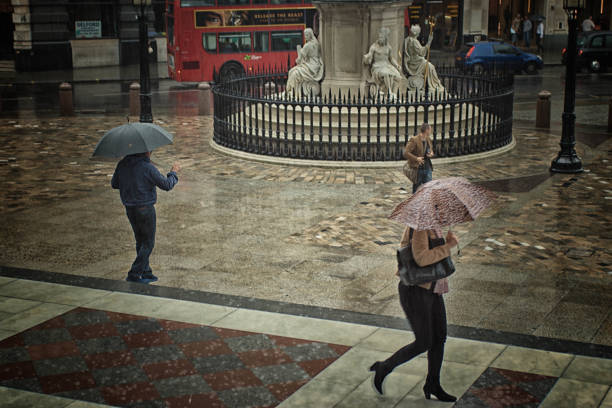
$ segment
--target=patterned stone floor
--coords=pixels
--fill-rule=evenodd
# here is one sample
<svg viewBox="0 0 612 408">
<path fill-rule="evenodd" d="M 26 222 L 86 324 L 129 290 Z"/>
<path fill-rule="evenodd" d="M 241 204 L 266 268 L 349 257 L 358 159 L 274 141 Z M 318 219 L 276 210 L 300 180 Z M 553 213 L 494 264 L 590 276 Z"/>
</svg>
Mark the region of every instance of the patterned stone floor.
<svg viewBox="0 0 612 408">
<path fill-rule="evenodd" d="M 184 407 L 191 406 L 218 408 L 275 407 L 347 351 L 349 347 L 275 336 L 246 332 L 126 314 L 82 308 L 77 308 L 53 318 L 0 342 L 0 385 L 75 399 L 118 406 Z"/>
<path fill-rule="evenodd" d="M 553 377 L 488 367 L 483 374 L 478 378 L 470 388 L 454 406 L 458 408 L 464 407 L 477 408 L 501 408 L 512 407 L 537 408 L 553 387 L 557 379 Z"/>
<path fill-rule="evenodd" d="M 195 302 L 133 293 L 136 287 L 125 283 L 110 291 L 101 286 L 90 288 L 0 276 L 0 406 L 15 407 L 100 408 L 108 405 L 135 407 L 187 407 L 372 408 L 428 408 L 454 405 L 425 399 L 422 390 L 427 370 L 427 358 L 422 355 L 397 368 L 385 381 L 385 397 L 378 397 L 371 388 L 371 374 L 367 367 L 415 339 L 410 331 Z M 451 337 L 447 341 L 440 381 L 448 392 L 459 397 L 456 407 L 496 408 L 517 407 L 562 408 L 610 408 L 612 404 L 612 361 L 606 359 Z"/>
<path fill-rule="evenodd" d="M 160 285 L 277 300 L 393 316 L 403 316 L 397 301 L 394 253 L 403 227 L 386 219 L 392 208 L 409 194 L 410 187 L 398 169 L 335 169 L 294 167 L 250 162 L 218 154 L 209 147 L 211 118 L 157 116 L 158 122 L 176 134 L 175 143 L 154 153 L 153 159 L 163 171 L 177 158 L 185 164 L 175 191 L 159 194 L 157 243 L 151 264 L 161 278 Z M 456 227 L 462 242 L 462 255 L 455 260 L 459 272 L 451 279 L 451 292 L 446 296 L 449 322 L 453 324 L 612 345 L 612 291 L 610 217 L 610 136 L 598 125 L 581 124 L 577 127 L 578 149 L 588 171 L 577 176 L 549 175 L 548 166 L 558 149 L 559 127 L 547 132 L 532 130 L 527 122 L 515 122 L 516 147 L 504 155 L 471 162 L 436 165 L 434 178 L 461 174 L 498 192 L 499 200 L 478 222 Z M 104 130 L 124 122 L 124 117 L 81 117 L 61 119 L 0 119 L 0 178 L 0 207 L 4 222 L 0 226 L 0 264 L 122 280 L 132 260 L 133 238 L 116 193 L 108 187 L 115 163 L 89 160 L 90 153 Z"/>
</svg>

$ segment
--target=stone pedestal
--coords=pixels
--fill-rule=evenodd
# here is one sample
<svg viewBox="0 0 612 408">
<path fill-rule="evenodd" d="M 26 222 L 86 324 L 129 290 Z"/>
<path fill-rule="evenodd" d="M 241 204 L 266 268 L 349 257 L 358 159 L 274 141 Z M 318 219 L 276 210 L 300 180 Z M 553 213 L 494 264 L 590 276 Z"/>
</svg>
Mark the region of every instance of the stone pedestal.
<svg viewBox="0 0 612 408">
<path fill-rule="evenodd" d="M 367 53 L 371 44 L 377 40 L 380 27 L 387 27 L 390 31 L 389 42 L 394 52 L 394 57 L 401 66 L 401 52 L 404 35 L 404 10 L 413 2 L 409 1 L 396 1 L 356 0 L 349 3 L 339 1 L 313 0 L 320 14 L 320 29 L 318 39 L 321 45 L 323 59 L 325 66 L 325 76 L 321 86 L 321 95 L 327 95 L 331 89 L 332 94 L 337 95 L 339 89 L 345 96 L 349 89 L 352 94 L 356 94 L 365 81 L 366 69 L 362 62 L 363 55 Z"/>
</svg>

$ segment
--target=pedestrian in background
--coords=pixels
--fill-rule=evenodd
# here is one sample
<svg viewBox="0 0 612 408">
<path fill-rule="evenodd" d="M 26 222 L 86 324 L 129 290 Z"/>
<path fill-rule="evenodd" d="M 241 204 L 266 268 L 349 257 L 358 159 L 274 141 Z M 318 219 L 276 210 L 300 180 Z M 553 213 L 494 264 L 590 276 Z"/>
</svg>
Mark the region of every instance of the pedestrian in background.
<svg viewBox="0 0 612 408">
<path fill-rule="evenodd" d="M 512 43 L 515 47 L 518 43 L 519 34 L 521 22 L 521 18 L 520 14 L 517 14 L 517 15 L 513 21 L 512 20 L 511 31 Z"/>
<path fill-rule="evenodd" d="M 595 25 L 592 19 L 592 16 L 590 16 L 582 22 L 582 31 L 585 32 L 589 32 L 594 30 L 595 29 Z"/>
<path fill-rule="evenodd" d="M 524 16 L 523 27 L 523 31 L 524 43 L 526 48 L 530 48 L 530 44 L 531 34 L 533 27 L 533 25 L 528 16 Z"/>
<path fill-rule="evenodd" d="M 544 26 L 543 19 L 542 21 L 541 19 L 538 23 L 536 30 L 536 40 L 537 50 L 538 54 L 542 55 L 543 51 L 544 28 Z"/>
<path fill-rule="evenodd" d="M 120 190 L 121 200 L 126 209 L 127 216 L 133 230 L 136 242 L 136 248 L 137 256 L 130 269 L 126 280 L 130 282 L 149 283 L 159 280 L 153 273 L 149 263 L 149 258 L 155 245 L 156 219 L 155 204 L 157 200 L 156 187 L 166 191 L 171 190 L 178 182 L 177 172 L 180 171 L 180 165 L 176 162 L 165 178 L 150 161 L 151 152 L 127 155 L 118 163 L 111 181 L 112 188 Z"/>
<path fill-rule="evenodd" d="M 404 158 L 408 161 L 411 168 L 418 168 L 416 183 L 413 183 L 413 193 L 415 193 L 419 186 L 432 180 L 433 166 L 430 158 L 433 157 L 433 143 L 430 137 L 432 130 L 430 125 L 426 123 L 422 123 L 419 134 L 411 138 L 405 147 Z"/>
</svg>

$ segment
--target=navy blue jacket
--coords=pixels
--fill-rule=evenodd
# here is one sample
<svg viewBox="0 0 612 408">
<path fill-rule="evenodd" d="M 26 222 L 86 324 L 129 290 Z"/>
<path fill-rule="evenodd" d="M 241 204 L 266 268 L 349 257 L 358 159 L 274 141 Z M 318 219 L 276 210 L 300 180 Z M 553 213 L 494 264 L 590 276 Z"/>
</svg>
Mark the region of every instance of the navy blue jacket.
<svg viewBox="0 0 612 408">
<path fill-rule="evenodd" d="M 156 186 L 166 191 L 170 190 L 175 186 L 178 181 L 177 173 L 170 171 L 165 178 L 151 162 L 149 158 L 141 155 L 130 155 L 125 157 L 118 163 L 111 181 L 112 188 L 120 190 L 120 195 L 122 202 L 125 206 L 142 206 L 155 204 L 157 199 Z"/>
</svg>

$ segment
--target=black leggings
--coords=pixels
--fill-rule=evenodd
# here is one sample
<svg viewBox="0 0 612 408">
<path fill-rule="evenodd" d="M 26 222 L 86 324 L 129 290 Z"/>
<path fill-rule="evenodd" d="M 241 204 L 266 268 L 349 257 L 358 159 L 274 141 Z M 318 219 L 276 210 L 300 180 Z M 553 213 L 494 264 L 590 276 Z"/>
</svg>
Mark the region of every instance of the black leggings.
<svg viewBox="0 0 612 408">
<path fill-rule="evenodd" d="M 399 288 L 400 303 L 409 321 L 415 336 L 414 342 L 401 348 L 385 361 L 383 365 L 388 372 L 426 351 L 428 352 L 428 381 L 439 381 L 440 372 L 443 359 L 444 347 L 447 335 L 447 328 L 446 313 L 442 295 L 436 294 L 432 291 L 418 286 L 407 286 L 400 282 Z"/>
</svg>

